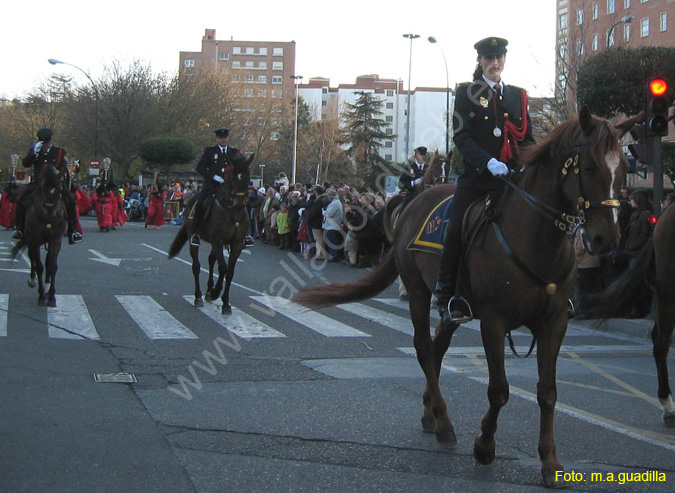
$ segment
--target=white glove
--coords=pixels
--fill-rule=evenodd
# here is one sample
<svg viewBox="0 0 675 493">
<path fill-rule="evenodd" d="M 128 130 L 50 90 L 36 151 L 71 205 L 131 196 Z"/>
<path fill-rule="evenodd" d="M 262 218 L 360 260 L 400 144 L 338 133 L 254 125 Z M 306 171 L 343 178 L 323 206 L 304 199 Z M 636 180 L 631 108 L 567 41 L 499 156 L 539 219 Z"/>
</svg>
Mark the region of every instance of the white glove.
<svg viewBox="0 0 675 493">
<path fill-rule="evenodd" d="M 414 186 L 416 186 L 422 183 L 422 178 L 418 178 L 414 180 L 410 183 Z"/>
<path fill-rule="evenodd" d="M 34 154 L 38 154 L 40 151 L 43 145 L 43 141 L 39 141 L 37 142 L 36 142 L 33 148 L 33 152 Z"/>
<path fill-rule="evenodd" d="M 224 183 L 224 179 L 221 176 L 215 175 L 214 174 L 213 179 L 219 183 Z"/>
<path fill-rule="evenodd" d="M 504 163 L 500 161 L 495 158 L 491 158 L 488 162 L 487 166 L 489 171 L 495 176 L 505 176 L 509 174 L 509 170 L 508 166 Z"/>
</svg>

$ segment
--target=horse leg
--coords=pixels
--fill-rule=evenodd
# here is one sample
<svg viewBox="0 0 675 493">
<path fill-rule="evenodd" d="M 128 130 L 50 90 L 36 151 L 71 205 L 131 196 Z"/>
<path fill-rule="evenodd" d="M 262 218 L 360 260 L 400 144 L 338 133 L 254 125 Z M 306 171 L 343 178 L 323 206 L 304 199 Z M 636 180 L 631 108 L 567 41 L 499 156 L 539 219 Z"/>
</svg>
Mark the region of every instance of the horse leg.
<svg viewBox="0 0 675 493">
<path fill-rule="evenodd" d="M 666 426 L 675 427 L 675 406 L 673 402 L 671 389 L 669 383 L 668 360 L 668 354 L 675 322 L 675 307 L 670 303 L 666 303 L 659 301 L 656 312 L 656 322 L 653 327 L 651 335 L 653 343 L 653 354 L 656 364 L 658 383 L 658 396 L 664 411 L 663 420 Z"/>
<path fill-rule="evenodd" d="M 459 324 L 455 324 L 448 327 L 439 322 L 435 332 L 433 343 L 434 359 L 436 367 L 436 376 L 439 380 L 442 367 L 443 359 L 451 342 L 452 337 Z M 422 418 L 423 431 L 428 432 L 434 432 L 436 428 L 435 420 L 431 406 L 431 394 L 428 386 L 426 386 L 423 395 L 424 412 Z"/>
<path fill-rule="evenodd" d="M 47 304 L 50 307 L 56 307 L 55 284 L 55 279 L 58 268 L 57 260 L 60 247 L 60 245 L 50 245 L 50 247 L 46 257 L 46 279 L 50 285 L 48 293 Z"/>
<path fill-rule="evenodd" d="M 215 255 L 215 260 L 218 266 L 218 277 L 215 284 L 212 289 L 211 294 L 211 299 L 214 300 L 218 298 L 220 294 L 223 287 L 223 282 L 227 268 L 223 252 L 222 246 L 221 245 Z"/>
<path fill-rule="evenodd" d="M 200 289 L 199 277 L 201 268 L 199 260 L 199 247 L 194 245 L 190 245 L 190 253 L 192 260 L 192 269 L 194 280 L 195 285 L 195 289 L 194 296 L 195 296 L 194 305 L 196 307 L 203 307 L 204 303 L 202 297 L 202 293 Z"/>
<path fill-rule="evenodd" d="M 223 290 L 222 301 L 223 302 L 222 309 L 222 314 L 232 314 L 232 309 L 229 303 L 229 295 L 232 281 L 233 281 L 234 272 L 238 258 L 241 252 L 240 248 L 232 247 L 227 264 L 227 270 L 225 278 L 225 286 Z"/>
<path fill-rule="evenodd" d="M 537 359 L 539 378 L 537 386 L 537 399 L 540 409 L 540 428 L 538 450 L 541 462 L 541 472 L 545 487 L 560 488 L 566 487 L 566 483 L 563 479 L 564 468 L 557 459 L 554 439 L 553 420 L 557 396 L 556 373 L 557 360 L 564 335 L 566 331 L 567 313 L 562 313 L 560 321 L 554 321 L 550 324 L 551 330 L 544 336 L 537 338 Z M 541 334 L 541 329 L 534 333 Z"/>
<path fill-rule="evenodd" d="M 40 246 L 35 247 L 31 248 L 30 254 L 33 258 L 35 263 L 35 274 L 37 278 L 38 286 L 38 304 L 43 307 L 46 304 L 45 299 L 45 291 L 43 282 L 44 266 L 40 258 Z"/>
<path fill-rule="evenodd" d="M 214 283 L 213 279 L 214 269 L 217 257 L 216 250 L 216 246 L 212 244 L 212 248 L 210 253 L 208 257 L 208 261 L 209 269 L 207 283 L 205 299 L 208 303 L 216 299 L 219 293 L 216 294 L 214 298 L 213 293 Z"/>
<path fill-rule="evenodd" d="M 494 461 L 496 444 L 495 437 L 499 413 L 502 407 L 507 403 L 509 396 L 509 387 L 504 368 L 504 344 L 505 334 L 503 328 L 494 321 L 488 321 L 484 319 L 481 323 L 481 334 L 489 372 L 488 395 L 489 407 L 481 422 L 481 433 L 475 438 L 474 443 L 473 455 L 477 462 L 484 465 L 490 464 Z"/>
<path fill-rule="evenodd" d="M 428 289 L 408 283 L 409 289 L 409 302 L 411 317 L 414 328 L 414 344 L 419 364 L 426 377 L 426 384 L 423 396 L 424 412 L 422 418 L 422 426 L 424 431 L 429 432 L 434 431 L 439 442 L 450 446 L 457 444 L 455 432 L 450 418 L 447 413 L 447 407 L 439 386 L 439 373 L 440 365 L 437 365 L 437 350 L 440 346 L 436 346 L 431 337 L 429 320 L 430 298 L 431 294 Z"/>
</svg>

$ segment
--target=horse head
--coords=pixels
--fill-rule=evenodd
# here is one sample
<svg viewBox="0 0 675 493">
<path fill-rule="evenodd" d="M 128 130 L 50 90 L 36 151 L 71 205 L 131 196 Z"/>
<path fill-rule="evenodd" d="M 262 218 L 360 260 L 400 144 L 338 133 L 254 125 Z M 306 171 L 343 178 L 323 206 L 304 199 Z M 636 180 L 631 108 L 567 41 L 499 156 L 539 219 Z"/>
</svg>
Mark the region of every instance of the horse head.
<svg viewBox="0 0 675 493">
<path fill-rule="evenodd" d="M 42 170 L 39 176 L 39 187 L 44 197 L 46 202 L 50 202 L 54 199 L 60 197 L 62 189 L 62 177 L 60 172 L 55 168 L 53 164 L 49 163 Z"/>
<path fill-rule="evenodd" d="M 245 207 L 247 199 L 250 176 L 250 165 L 255 157 L 255 153 L 252 153 L 248 159 L 242 154 L 235 157 L 232 163 L 231 189 L 235 199 L 235 205 L 238 207 Z"/>
<path fill-rule="evenodd" d="M 435 152 L 429 167 L 424 176 L 423 183 L 424 189 L 435 185 L 448 183 L 450 168 L 450 156 L 446 156 L 436 151 Z"/>
</svg>

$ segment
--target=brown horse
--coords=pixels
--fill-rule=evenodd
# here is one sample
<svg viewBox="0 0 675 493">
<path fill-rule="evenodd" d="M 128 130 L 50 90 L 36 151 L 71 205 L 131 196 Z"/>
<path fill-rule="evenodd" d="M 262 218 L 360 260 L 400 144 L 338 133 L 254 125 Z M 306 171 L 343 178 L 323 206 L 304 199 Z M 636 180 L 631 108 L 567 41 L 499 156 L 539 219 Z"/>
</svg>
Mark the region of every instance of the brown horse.
<svg viewBox="0 0 675 493">
<path fill-rule="evenodd" d="M 31 268 L 28 283 L 31 288 L 38 284 L 38 305 L 45 306 L 56 307 L 55 282 L 58 265 L 57 261 L 61 246 L 62 237 L 66 233 L 67 221 L 65 206 L 61 195 L 62 181 L 60 172 L 50 163 L 41 173 L 37 188 L 28 200 L 25 215 L 25 234 L 12 249 L 10 257 L 14 258 L 23 248 L 27 248 Z M 40 250 L 43 244 L 47 250 L 45 264 L 42 263 Z M 49 290 L 45 299 L 45 284 L 49 284 Z M 45 274 L 43 283 L 43 272 Z"/>
<path fill-rule="evenodd" d="M 671 204 L 663 213 L 658 220 L 651 238 L 634 263 L 601 294 L 593 300 L 597 303 L 590 311 L 591 317 L 605 319 L 620 316 L 620 310 L 632 305 L 633 301 L 651 286 L 656 296 L 656 312 L 655 323 L 651 333 L 653 344 L 653 354 L 656 364 L 658 383 L 658 396 L 663 409 L 663 420 L 666 426 L 675 427 L 675 412 L 669 380 L 667 359 L 675 326 L 675 252 L 673 248 L 675 241 L 675 208 Z"/>
<path fill-rule="evenodd" d="M 205 203 L 204 219 L 200 225 L 199 231 L 192 231 L 192 221 L 186 212 L 183 224 L 169 248 L 169 259 L 177 255 L 192 234 L 197 233 L 205 241 L 211 244 L 211 251 L 208 258 L 209 270 L 207 285 L 206 302 L 217 299 L 222 289 L 222 314 L 231 314 L 232 310 L 229 301 L 229 293 L 234 274 L 236 263 L 243 249 L 250 222 L 246 207 L 247 196 L 250 174 L 249 168 L 255 154 L 252 154 L 248 160 L 242 156 L 235 158 L 233 165 L 233 172 L 230 178 L 230 188 L 234 193 L 234 203 L 230 205 L 225 187 L 227 183 L 218 187 L 210 207 L 210 212 L 206 218 L 208 204 Z M 190 253 L 192 260 L 192 268 L 195 284 L 195 295 L 194 306 L 199 307 L 204 306 L 199 281 L 200 268 L 199 255 L 199 246 L 190 244 Z M 218 277 L 215 286 L 213 280 L 214 264 L 218 262 Z M 196 195 L 188 204 L 185 210 L 191 211 L 197 199 Z M 225 245 L 230 250 L 226 266 L 223 251 Z M 223 279 L 225 279 L 225 285 L 223 290 Z"/>
<path fill-rule="evenodd" d="M 634 125 L 634 118 L 615 131 L 605 121 L 595 117 L 584 107 L 579 115 L 560 125 L 522 158 L 524 166 L 499 198 L 493 201 L 486 215 L 484 203 L 475 204 L 467 213 L 464 230 L 471 229 L 473 241 L 467 244 L 462 271 L 463 295 L 471 300 L 481 319 L 481 332 L 490 375 L 488 390 L 489 408 L 481 423 L 481 434 L 474 440 L 474 457 L 480 464 L 489 464 L 495 459 L 495 435 L 499 411 L 508 400 L 509 388 L 504 369 L 504 345 L 506 334 L 520 326 L 529 327 L 538 343 L 537 355 L 539 375 L 537 394 L 541 415 L 538 447 L 544 484 L 550 487 L 563 487 L 562 476 L 555 473 L 564 470 L 556 457 L 553 430 L 553 417 L 556 400 L 556 362 L 567 325 L 567 306 L 574 289 L 576 271 L 570 235 L 581 226 L 587 248 L 594 254 L 608 253 L 618 242 L 619 234 L 612 209 L 618 202 L 609 198 L 618 191 L 628 166 L 618 143 L 618 135 Z M 422 418 L 423 431 L 434 431 L 439 441 L 453 446 L 457 440 L 438 384 L 442 360 L 457 326 L 438 326 L 433 340 L 430 333 L 430 299 L 438 276 L 439 258 L 437 254 L 407 248 L 423 226 L 421 219 L 430 217 L 435 208 L 454 191 L 454 184 L 429 188 L 412 201 L 397 220 L 391 249 L 378 267 L 354 283 L 310 287 L 298 294 L 297 301 L 311 307 L 328 306 L 371 298 L 392 283 L 398 274 L 407 288 L 417 356 L 427 381 L 423 397 L 424 410 Z"/>
</svg>

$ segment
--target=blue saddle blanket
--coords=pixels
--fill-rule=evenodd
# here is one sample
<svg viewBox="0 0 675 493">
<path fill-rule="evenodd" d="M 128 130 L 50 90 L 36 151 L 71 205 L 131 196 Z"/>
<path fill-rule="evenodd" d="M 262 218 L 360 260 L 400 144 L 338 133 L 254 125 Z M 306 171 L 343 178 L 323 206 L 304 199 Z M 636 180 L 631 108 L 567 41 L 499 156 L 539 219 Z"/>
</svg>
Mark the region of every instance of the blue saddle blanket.
<svg viewBox="0 0 675 493">
<path fill-rule="evenodd" d="M 449 208 L 452 202 L 453 194 L 442 200 L 430 213 L 422 224 L 418 232 L 408 246 L 408 250 L 419 250 L 431 253 L 440 254 L 443 247 L 444 240 L 447 223 L 446 219 Z"/>
</svg>

